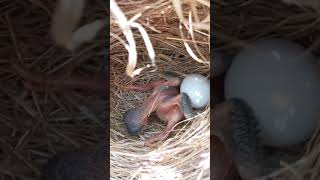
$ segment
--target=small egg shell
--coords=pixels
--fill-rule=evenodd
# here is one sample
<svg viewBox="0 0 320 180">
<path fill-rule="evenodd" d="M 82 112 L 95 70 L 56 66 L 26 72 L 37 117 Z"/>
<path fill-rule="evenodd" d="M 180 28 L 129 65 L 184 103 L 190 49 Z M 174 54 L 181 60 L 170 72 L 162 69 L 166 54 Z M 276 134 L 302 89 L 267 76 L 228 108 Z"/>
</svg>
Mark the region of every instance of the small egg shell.
<svg viewBox="0 0 320 180">
<path fill-rule="evenodd" d="M 225 90 L 226 98 L 235 97 L 245 99 L 255 112 L 261 131 L 261 137 L 264 144 L 277 147 L 281 147 L 301 143 L 311 136 L 317 127 L 320 113 L 320 68 L 316 65 L 309 62 L 315 61 L 315 57 L 311 54 L 306 54 L 306 49 L 297 44 L 286 40 L 276 39 L 267 39 L 258 41 L 248 48 L 241 51 L 235 58 L 227 74 L 225 82 Z"/>
<path fill-rule="evenodd" d="M 180 87 L 180 92 L 183 93 L 183 92 L 187 94 L 190 98 L 191 102 L 193 108 L 201 108 L 205 107 L 208 103 L 210 98 L 210 82 L 207 78 L 202 75 L 198 74 L 191 74 L 187 76 L 183 79 L 183 80 Z"/>
</svg>

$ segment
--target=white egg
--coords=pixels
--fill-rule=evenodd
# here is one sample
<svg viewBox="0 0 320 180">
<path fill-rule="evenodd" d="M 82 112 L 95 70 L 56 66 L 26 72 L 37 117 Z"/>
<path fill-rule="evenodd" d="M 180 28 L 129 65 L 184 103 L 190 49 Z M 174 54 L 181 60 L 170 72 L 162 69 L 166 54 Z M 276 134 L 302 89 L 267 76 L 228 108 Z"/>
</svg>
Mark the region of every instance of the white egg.
<svg viewBox="0 0 320 180">
<path fill-rule="evenodd" d="M 191 99 L 192 107 L 197 108 L 201 108 L 205 107 L 208 103 L 210 98 L 210 83 L 208 79 L 202 75 L 198 74 L 191 74 L 187 76 L 183 79 L 183 80 L 180 87 L 180 91 L 181 93 L 183 92 L 187 94 L 190 98 Z"/>
<path fill-rule="evenodd" d="M 241 51 L 235 58 L 227 74 L 225 84 L 225 92 L 227 98 L 236 97 L 246 100 L 253 109 L 260 125 L 262 139 L 265 144 L 278 147 L 296 144 L 302 142 L 311 136 L 315 129 L 317 129 L 320 110 L 320 70 L 317 65 L 310 63 L 316 60 L 312 54 L 306 55 L 306 50 L 301 46 L 289 41 L 278 39 L 259 40 L 252 46 Z"/>
</svg>

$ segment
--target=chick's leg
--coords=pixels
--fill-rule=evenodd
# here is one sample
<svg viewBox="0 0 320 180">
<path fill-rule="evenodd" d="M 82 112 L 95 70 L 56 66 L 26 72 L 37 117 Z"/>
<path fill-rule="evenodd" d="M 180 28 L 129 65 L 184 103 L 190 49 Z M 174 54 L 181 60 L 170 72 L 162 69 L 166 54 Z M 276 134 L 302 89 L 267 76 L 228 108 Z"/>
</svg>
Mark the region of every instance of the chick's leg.
<svg viewBox="0 0 320 180">
<path fill-rule="evenodd" d="M 182 93 L 167 100 L 160 103 L 158 108 L 161 109 L 160 113 L 165 114 L 163 117 L 170 117 L 168 118 L 167 119 L 167 125 L 164 131 L 146 141 L 146 145 L 149 146 L 153 146 L 155 142 L 162 141 L 167 138 L 174 127 L 183 117 L 184 116 L 188 118 L 193 116 L 190 100 L 186 94 Z"/>
<path fill-rule="evenodd" d="M 182 119 L 178 116 L 174 116 L 173 114 L 172 119 L 169 120 L 163 132 L 162 132 L 147 140 L 146 139 L 145 145 L 151 147 L 155 146 L 157 142 L 165 140 L 170 134 L 173 130 L 175 125 Z"/>
<path fill-rule="evenodd" d="M 140 108 L 141 109 L 143 110 L 141 112 L 142 118 L 146 118 L 149 117 L 150 114 L 155 111 L 162 102 L 163 98 L 163 97 L 167 95 L 165 91 L 161 92 L 157 92 L 155 89 L 154 92 L 148 97 Z"/>
<path fill-rule="evenodd" d="M 190 109 L 191 106 L 190 99 L 184 94 L 175 98 L 172 98 L 164 102 L 163 103 L 163 98 L 167 96 L 171 93 L 175 93 L 175 91 L 165 91 L 165 87 L 172 86 L 176 86 L 180 84 L 180 80 L 177 78 L 173 78 L 169 81 L 167 81 L 162 84 L 155 87 L 151 95 L 145 101 L 141 108 L 145 110 L 141 113 L 144 114 L 144 117 L 148 117 L 151 113 L 155 111 L 159 104 L 165 104 L 161 106 L 164 107 L 172 107 L 172 105 L 174 105 L 178 104 L 181 109 L 182 106 L 185 111 L 186 112 L 193 112 Z M 190 114 L 187 113 L 189 116 Z"/>
</svg>

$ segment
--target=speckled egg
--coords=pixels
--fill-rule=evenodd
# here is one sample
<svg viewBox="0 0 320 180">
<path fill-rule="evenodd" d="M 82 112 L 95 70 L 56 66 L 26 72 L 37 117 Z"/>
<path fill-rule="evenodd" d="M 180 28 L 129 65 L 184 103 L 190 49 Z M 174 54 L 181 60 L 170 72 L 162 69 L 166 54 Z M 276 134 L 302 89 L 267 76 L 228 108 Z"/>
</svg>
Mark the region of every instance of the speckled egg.
<svg viewBox="0 0 320 180">
<path fill-rule="evenodd" d="M 190 74 L 184 78 L 181 84 L 180 89 L 181 93 L 186 93 L 190 98 L 192 105 L 193 108 L 202 108 L 206 106 L 209 102 L 210 96 L 210 82 L 207 78 L 200 74 Z"/>
<path fill-rule="evenodd" d="M 320 113 L 320 68 L 314 63 L 316 59 L 312 54 L 307 54 L 305 48 L 295 43 L 286 40 L 278 39 L 267 39 L 261 40 L 254 43 L 249 47 L 241 51 L 235 58 L 227 74 L 225 84 L 225 93 L 227 98 L 237 97 L 246 100 L 255 112 L 261 131 L 261 135 L 263 142 L 267 145 L 279 147 L 296 144 L 302 142 L 311 136 L 319 124 L 318 122 Z"/>
</svg>

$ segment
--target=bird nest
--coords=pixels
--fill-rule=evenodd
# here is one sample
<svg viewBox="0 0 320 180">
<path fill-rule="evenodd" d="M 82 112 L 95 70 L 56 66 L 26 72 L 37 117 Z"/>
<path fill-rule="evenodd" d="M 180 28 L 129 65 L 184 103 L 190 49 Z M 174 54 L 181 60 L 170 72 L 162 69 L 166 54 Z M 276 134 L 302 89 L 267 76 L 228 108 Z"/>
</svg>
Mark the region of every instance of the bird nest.
<svg viewBox="0 0 320 180">
<path fill-rule="evenodd" d="M 106 120 L 106 94 L 85 93 L 74 91 L 50 92 L 32 91 L 23 85 L 24 80 L 12 66 L 13 62 L 19 63 L 30 71 L 49 75 L 64 69 L 72 73 L 77 73 L 90 75 L 97 72 L 101 72 L 106 62 L 105 33 L 101 30 L 94 40 L 86 43 L 72 52 L 56 44 L 51 36 L 50 30 L 53 15 L 57 5 L 57 1 L 46 0 L 40 1 L 15 0 L 11 1 L 3 0 L 0 4 L 0 71 L 1 77 L 0 84 L 0 104 L 1 108 L 0 117 L 0 179 L 22 179 L 29 180 L 40 179 L 43 165 L 52 157 L 59 153 L 93 145 L 105 138 Z M 78 25 L 84 25 L 91 22 L 97 18 L 105 19 L 108 7 L 103 0 L 87 1 Z"/>
<path fill-rule="evenodd" d="M 208 76 L 210 72 L 209 63 L 210 56 L 209 11 L 210 1 L 192 1 L 144 0 L 132 2 L 123 0 L 116 0 L 117 5 L 120 11 L 111 12 L 110 27 L 111 32 L 110 43 L 110 76 L 111 80 L 110 125 L 110 165 L 111 179 L 209 179 L 210 147 L 210 108 L 206 107 L 197 113 L 195 117 L 181 121 L 174 129 L 169 138 L 152 148 L 144 146 L 144 139 L 164 130 L 165 124 L 158 120 L 156 116 L 151 116 L 147 128 L 142 136 L 138 137 L 129 135 L 126 130 L 122 117 L 126 110 L 141 105 L 151 92 L 135 92 L 126 90 L 122 87 L 131 84 L 143 84 L 158 79 L 162 71 L 169 70 L 180 76 L 192 73 L 198 73 Z M 125 37 L 118 18 L 123 14 L 129 22 L 132 18 L 134 22 L 131 27 L 136 48 L 130 43 L 130 37 Z M 131 55 L 133 50 L 137 55 L 137 64 Z M 137 28 L 137 24 L 144 29 L 146 33 Z M 153 46 L 148 46 L 148 40 L 144 40 L 148 38 Z M 156 55 L 153 59 L 152 51 Z M 111 9 L 114 8 L 111 1 Z"/>
<path fill-rule="evenodd" d="M 317 55 L 319 48 L 319 13 L 318 9 L 319 5 L 317 1 L 293 1 L 287 0 L 284 2 L 277 0 L 216 0 L 212 8 L 214 13 L 214 32 L 216 40 L 215 50 L 220 51 L 224 51 L 235 52 L 249 43 L 253 42 L 258 39 L 266 37 L 278 37 L 290 40 L 302 45 Z M 309 141 L 303 144 L 303 155 L 299 157 L 296 161 L 289 163 L 285 162 L 281 162 L 282 168 L 260 179 L 320 179 L 319 171 L 320 165 L 320 133 L 318 129 L 314 134 Z"/>
</svg>

